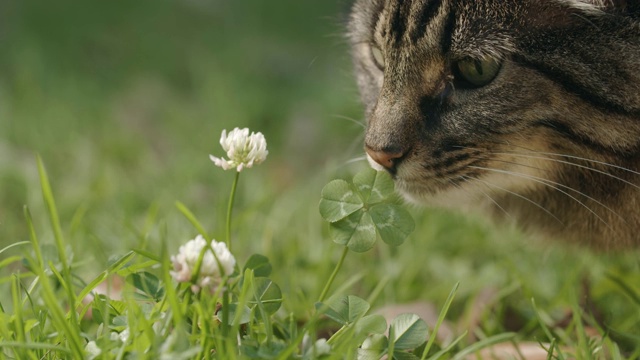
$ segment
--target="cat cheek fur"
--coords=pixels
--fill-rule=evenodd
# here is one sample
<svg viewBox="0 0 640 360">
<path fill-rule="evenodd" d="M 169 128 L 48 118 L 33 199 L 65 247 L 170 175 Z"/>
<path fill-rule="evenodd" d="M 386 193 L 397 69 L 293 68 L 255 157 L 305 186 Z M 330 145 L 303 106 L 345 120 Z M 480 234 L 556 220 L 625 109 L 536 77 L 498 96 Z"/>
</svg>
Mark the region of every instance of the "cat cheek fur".
<svg viewBox="0 0 640 360">
<path fill-rule="evenodd" d="M 640 244 L 635 230 L 640 224 L 640 96 L 640 8 L 635 2 L 619 0 L 477 0 L 357 0 L 353 7 L 349 31 L 357 79 L 368 122 L 364 146 L 378 158 L 393 151 L 392 165 L 384 164 L 395 177 L 398 189 L 413 201 L 431 204 L 488 209 L 499 218 L 516 218 L 523 229 L 540 231 L 548 236 L 603 248 L 617 248 Z M 455 71 L 456 62 L 466 58 L 498 60 L 503 66 L 496 78 L 485 86 L 464 87 Z M 378 48 L 385 56 L 384 70 L 379 69 L 372 60 L 371 46 Z"/>
</svg>

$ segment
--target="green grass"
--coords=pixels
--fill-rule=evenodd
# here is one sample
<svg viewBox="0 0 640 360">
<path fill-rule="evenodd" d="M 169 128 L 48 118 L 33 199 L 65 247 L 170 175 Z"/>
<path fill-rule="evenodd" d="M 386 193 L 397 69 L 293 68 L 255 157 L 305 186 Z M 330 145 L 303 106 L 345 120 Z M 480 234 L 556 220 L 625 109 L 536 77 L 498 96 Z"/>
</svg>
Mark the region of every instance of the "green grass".
<svg viewBox="0 0 640 360">
<path fill-rule="evenodd" d="M 227 347 L 213 325 L 201 332 L 173 326 L 196 314 L 200 319 L 211 315 L 214 299 L 200 299 L 191 307 L 185 306 L 181 287 L 165 286 L 159 302 L 131 294 L 120 300 L 98 298 L 91 306 L 112 329 L 80 318 L 90 308 L 78 302 L 102 280 L 148 270 L 162 284 L 169 284 L 168 257 L 199 232 L 184 214 L 187 208 L 213 238 L 225 240 L 225 215 L 233 174 L 220 171 L 207 159 L 210 152 L 221 156 L 218 141 L 221 130 L 247 126 L 266 135 L 270 153 L 266 163 L 243 174 L 239 184 L 231 232 L 234 253 L 241 265 L 255 252 L 268 256 L 273 267 L 271 279 L 281 287 L 284 303 L 270 321 L 294 335 L 314 314 L 314 306 L 343 251 L 331 241 L 318 211 L 321 188 L 334 177 L 347 177 L 366 164 L 346 164 L 362 154 L 361 127 L 341 117 L 362 118 L 339 20 L 348 5 L 336 2 L 262 1 L 118 1 L 82 4 L 69 0 L 54 2 L 8 0 L 0 6 L 0 94 L 0 358 L 66 358 L 81 356 L 89 340 L 123 358 L 127 354 L 159 354 L 166 343 L 203 357 L 202 346 Z M 589 358 L 590 350 L 601 348 L 612 358 L 640 359 L 640 263 L 637 250 L 622 254 L 604 254 L 531 240 L 508 226 L 496 227 L 479 218 L 431 209 L 412 209 L 418 227 L 404 245 L 393 249 L 379 242 L 372 252 L 348 255 L 329 293 L 371 298 L 373 307 L 422 300 L 444 308 L 452 288 L 460 283 L 445 320 L 460 324 L 457 335 L 468 329 L 476 340 L 463 336 L 447 357 L 472 352 L 475 346 L 516 335 L 516 341 L 552 343 L 567 358 Z M 497 290 L 490 306 L 479 315 L 480 325 L 473 328 L 464 327 L 476 300 L 487 287 Z M 36 154 L 41 156 L 51 186 L 43 193 Z M 122 332 L 126 323 L 131 329 L 127 346 L 111 338 L 111 332 Z M 434 340 L 429 346 L 430 357 L 448 345 Z M 593 328 L 605 337 L 602 342 L 588 337 Z"/>
</svg>

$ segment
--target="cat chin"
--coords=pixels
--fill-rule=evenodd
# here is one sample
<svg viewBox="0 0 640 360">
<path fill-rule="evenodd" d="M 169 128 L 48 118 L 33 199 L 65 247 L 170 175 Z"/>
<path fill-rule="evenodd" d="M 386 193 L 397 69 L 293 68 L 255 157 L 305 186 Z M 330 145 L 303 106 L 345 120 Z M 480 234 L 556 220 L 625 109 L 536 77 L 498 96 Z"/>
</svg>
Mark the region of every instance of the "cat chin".
<svg viewBox="0 0 640 360">
<path fill-rule="evenodd" d="M 409 180 L 398 175 L 395 180 L 396 190 L 407 202 L 422 206 L 444 208 L 469 212 L 485 211 L 500 205 L 495 202 L 503 196 L 521 196 L 532 191 L 539 190 L 540 184 L 530 181 L 514 178 L 502 177 L 495 174 L 490 174 L 479 178 L 475 181 L 467 181 L 455 185 L 434 179 L 430 181 L 421 181 Z"/>
<path fill-rule="evenodd" d="M 485 200 L 476 196 L 467 189 L 463 188 L 458 188 L 452 187 L 447 189 L 437 190 L 425 187 L 412 185 L 405 183 L 401 180 L 396 180 L 396 190 L 407 202 L 415 205 L 450 209 L 457 210 L 461 210 L 465 212 L 474 211 L 485 208 L 488 204 Z"/>
</svg>

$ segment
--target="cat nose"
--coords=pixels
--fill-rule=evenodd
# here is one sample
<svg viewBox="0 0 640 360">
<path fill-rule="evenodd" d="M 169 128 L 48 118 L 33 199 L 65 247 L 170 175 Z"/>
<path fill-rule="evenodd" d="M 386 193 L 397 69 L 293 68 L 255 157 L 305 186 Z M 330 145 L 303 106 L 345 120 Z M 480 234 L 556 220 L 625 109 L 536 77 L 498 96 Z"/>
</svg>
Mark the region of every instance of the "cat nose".
<svg viewBox="0 0 640 360">
<path fill-rule="evenodd" d="M 365 149 L 370 158 L 388 170 L 393 170 L 397 165 L 401 159 L 404 155 L 404 153 L 400 151 L 389 150 L 385 149 L 381 150 L 376 150 L 366 145 Z"/>
</svg>

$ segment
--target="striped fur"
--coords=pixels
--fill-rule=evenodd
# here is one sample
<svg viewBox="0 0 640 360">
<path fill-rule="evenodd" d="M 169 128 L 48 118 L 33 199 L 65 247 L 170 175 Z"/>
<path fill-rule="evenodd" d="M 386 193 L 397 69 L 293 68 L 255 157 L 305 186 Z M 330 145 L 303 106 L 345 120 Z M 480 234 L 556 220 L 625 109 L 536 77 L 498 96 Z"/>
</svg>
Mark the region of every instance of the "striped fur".
<svg viewBox="0 0 640 360">
<path fill-rule="evenodd" d="M 499 218 L 515 218 L 522 227 L 553 237 L 603 248 L 616 248 L 640 245 L 640 163 L 640 6 L 637 1 L 613 0 L 357 0 L 353 7 L 349 29 L 357 78 L 367 117 L 365 144 L 369 151 L 402 154 L 388 170 L 394 175 L 398 189 L 410 200 L 420 203 L 489 210 Z M 493 82 L 481 87 L 465 87 L 455 69 L 458 62 L 469 58 L 479 60 L 496 59 L 503 65 Z M 384 59 L 383 69 L 376 65 L 372 48 L 379 49 Z"/>
</svg>

